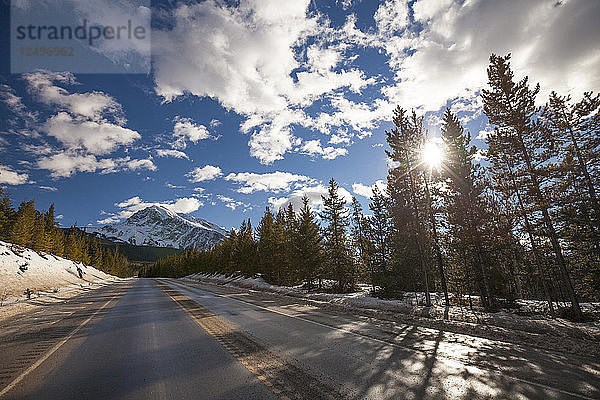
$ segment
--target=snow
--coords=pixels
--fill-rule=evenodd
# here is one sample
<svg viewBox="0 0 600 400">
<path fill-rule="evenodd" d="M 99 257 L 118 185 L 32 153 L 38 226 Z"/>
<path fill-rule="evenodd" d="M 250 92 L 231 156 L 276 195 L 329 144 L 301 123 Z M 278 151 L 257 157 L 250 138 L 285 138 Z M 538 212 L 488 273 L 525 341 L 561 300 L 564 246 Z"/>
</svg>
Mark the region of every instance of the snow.
<svg viewBox="0 0 600 400">
<path fill-rule="evenodd" d="M 26 297 L 24 292 L 28 289 L 32 291 L 32 297 L 38 297 L 67 290 L 102 282 L 120 279 L 94 268 L 42 252 L 38 252 L 16 245 L 0 241 L 0 305 L 4 306 L 23 301 Z M 82 270 L 83 278 L 79 278 L 77 266 Z"/>
<path fill-rule="evenodd" d="M 164 247 L 187 248 L 194 246 L 201 248 L 207 248 L 219 242 L 228 235 L 227 231 L 220 227 L 203 219 L 175 212 L 161 206 L 154 205 L 138 211 L 122 222 L 100 227 L 86 227 L 87 231 L 100 235 L 112 240 L 130 243 L 134 245 L 148 245 Z"/>
<path fill-rule="evenodd" d="M 427 325 L 435 328 L 518 343 L 527 343 L 538 347 L 580 354 L 585 356 L 596 355 L 600 356 L 600 324 L 597 319 L 600 314 L 600 303 L 581 303 L 584 312 L 595 316 L 595 322 L 575 323 L 565 319 L 548 317 L 542 313 L 548 305 L 544 301 L 530 300 L 517 300 L 518 309 L 505 309 L 494 313 L 484 312 L 481 307 L 474 307 L 472 311 L 468 305 L 452 305 L 445 310 L 443 293 L 431 293 L 432 307 L 424 307 L 425 297 L 423 292 L 407 292 L 403 299 L 391 300 L 380 299 L 370 296 L 370 285 L 359 285 L 360 292 L 344 294 L 320 293 L 309 293 L 300 287 L 290 287 L 270 285 L 260 277 L 248 278 L 238 275 L 204 274 L 200 273 L 190 275 L 182 279 L 253 290 L 294 297 L 315 306 L 349 311 L 373 317 Z"/>
</svg>

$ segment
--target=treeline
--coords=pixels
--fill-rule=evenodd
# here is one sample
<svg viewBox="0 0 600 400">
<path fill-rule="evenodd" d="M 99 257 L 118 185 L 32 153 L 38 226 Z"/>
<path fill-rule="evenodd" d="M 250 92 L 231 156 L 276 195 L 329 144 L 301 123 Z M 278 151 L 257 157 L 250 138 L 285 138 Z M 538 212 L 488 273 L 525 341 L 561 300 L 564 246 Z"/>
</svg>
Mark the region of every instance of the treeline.
<svg viewBox="0 0 600 400">
<path fill-rule="evenodd" d="M 449 294 L 478 294 L 480 304 L 490 311 L 517 298 L 545 299 L 550 313 L 560 312 L 576 320 L 583 319 L 579 301 L 600 300 L 600 209 L 597 193 L 600 175 L 600 97 L 586 92 L 578 102 L 553 92 L 542 107 L 536 105 L 540 85 L 531 88 L 527 77 L 516 81 L 510 66 L 510 55 L 503 57 L 491 55 L 488 70 L 488 87 L 482 94 L 485 114 L 493 128 L 486 138 L 486 162 L 477 162 L 478 152 L 456 115 L 446 109 L 441 128 L 441 139 L 436 142 L 426 130 L 423 116 L 398 107 L 393 114 L 394 128 L 387 132 L 389 167 L 385 194 L 374 189 L 368 217 L 354 198 L 349 210 L 338 192 L 337 184 L 332 178 L 318 223 L 306 200 L 297 214 L 289 207 L 274 214 L 268 208 L 256 230 L 247 220 L 222 243 L 207 251 L 189 250 L 182 255 L 165 258 L 146 270 L 146 276 L 182 276 L 195 272 L 240 272 L 246 275 L 260 273 L 269 282 L 289 285 L 304 282 L 309 286 L 317 285 L 324 279 L 335 279 L 338 292 L 350 291 L 357 281 L 372 283 L 381 297 L 396 297 L 405 291 L 424 291 L 427 305 L 431 305 L 430 292 L 444 293 L 448 305 Z M 440 163 L 436 165 L 436 152 L 443 152 Z"/>
<path fill-rule="evenodd" d="M 48 253 L 91 266 L 110 274 L 123 277 L 132 275 L 127 258 L 116 248 L 112 250 L 102 246 L 99 239 L 90 237 L 75 226 L 67 229 L 60 228 L 55 217 L 53 204 L 45 211 L 40 211 L 35 208 L 35 200 L 24 200 L 17 209 L 13 208 L 9 194 L 0 186 L 0 240 L 23 246 L 34 250 Z"/>
</svg>

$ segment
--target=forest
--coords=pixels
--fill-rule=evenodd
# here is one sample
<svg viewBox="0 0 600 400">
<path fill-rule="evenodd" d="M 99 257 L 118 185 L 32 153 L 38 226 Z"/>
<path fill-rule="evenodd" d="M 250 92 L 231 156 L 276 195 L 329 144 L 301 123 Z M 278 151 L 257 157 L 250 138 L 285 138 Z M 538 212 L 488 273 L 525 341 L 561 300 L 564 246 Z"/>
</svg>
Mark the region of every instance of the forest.
<svg viewBox="0 0 600 400">
<path fill-rule="evenodd" d="M 60 228 L 56 218 L 53 204 L 45 211 L 40 211 L 35 208 L 35 200 L 24 200 L 16 210 L 13 206 L 9 193 L 0 186 L 0 239 L 15 244 L 35 250 L 53 254 L 60 257 L 92 266 L 109 274 L 122 277 L 133 276 L 133 271 L 125 255 L 121 253 L 117 247 L 111 249 L 102 245 L 98 238 L 91 237 L 75 226 L 66 229 Z"/>
<path fill-rule="evenodd" d="M 320 287 L 325 279 L 336 281 L 333 291 L 351 292 L 359 282 L 372 284 L 374 295 L 385 298 L 400 297 L 404 291 L 425 291 L 426 305 L 431 305 L 430 292 L 444 293 L 446 306 L 450 304 L 450 294 L 477 296 L 479 306 L 491 311 L 510 306 L 515 299 L 539 299 L 547 302 L 547 314 L 583 320 L 580 301 L 600 301 L 600 208 L 596 191 L 599 183 L 600 149 L 600 97 L 588 91 L 577 101 L 553 91 L 543 106 L 538 105 L 539 85 L 531 86 L 527 76 L 517 81 L 511 68 L 509 56 L 491 55 L 488 70 L 488 87 L 482 91 L 484 111 L 493 129 L 486 137 L 485 161 L 477 162 L 478 152 L 456 115 L 446 109 L 441 126 L 441 140 L 433 141 L 424 124 L 424 116 L 397 106 L 393 114 L 393 129 L 386 131 L 389 164 L 386 190 L 382 193 L 376 186 L 366 214 L 355 197 L 349 205 L 339 194 L 337 181 L 330 179 L 328 195 L 323 197 L 322 211 L 314 213 L 306 197 L 300 210 L 294 210 L 291 204 L 275 213 L 267 207 L 256 229 L 248 219 L 223 242 L 205 251 L 194 249 L 159 260 L 144 271 L 145 276 L 179 277 L 198 272 L 239 273 L 249 277 L 259 274 L 269 283 L 284 285 L 303 285 L 308 289 Z"/>
</svg>

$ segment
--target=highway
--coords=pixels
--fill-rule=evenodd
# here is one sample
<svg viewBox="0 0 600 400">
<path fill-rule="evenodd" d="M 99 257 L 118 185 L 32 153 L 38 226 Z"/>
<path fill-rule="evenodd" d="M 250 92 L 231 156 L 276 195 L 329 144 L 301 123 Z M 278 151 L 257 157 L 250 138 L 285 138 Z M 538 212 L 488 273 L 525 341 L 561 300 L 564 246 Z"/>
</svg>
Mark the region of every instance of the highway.
<svg viewBox="0 0 600 400">
<path fill-rule="evenodd" d="M 0 398 L 13 399 L 450 399 L 596 399 L 600 398 L 600 362 L 508 343 L 350 314 L 306 304 L 293 298 L 233 288 L 168 279 L 137 279 L 99 289 L 42 313 L 23 317 L 11 324 L 0 326 Z"/>
</svg>

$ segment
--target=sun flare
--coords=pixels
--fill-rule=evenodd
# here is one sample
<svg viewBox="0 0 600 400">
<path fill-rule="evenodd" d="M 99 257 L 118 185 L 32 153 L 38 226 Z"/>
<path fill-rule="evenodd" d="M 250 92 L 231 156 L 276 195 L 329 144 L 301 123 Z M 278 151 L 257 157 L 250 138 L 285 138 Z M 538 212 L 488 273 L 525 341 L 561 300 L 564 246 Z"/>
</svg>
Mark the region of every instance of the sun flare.
<svg viewBox="0 0 600 400">
<path fill-rule="evenodd" d="M 429 168 L 433 168 L 438 169 L 440 168 L 444 157 L 444 153 L 442 147 L 438 143 L 431 141 L 427 141 L 423 147 L 421 156 L 423 161 Z"/>
</svg>

